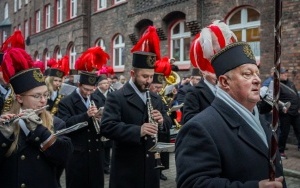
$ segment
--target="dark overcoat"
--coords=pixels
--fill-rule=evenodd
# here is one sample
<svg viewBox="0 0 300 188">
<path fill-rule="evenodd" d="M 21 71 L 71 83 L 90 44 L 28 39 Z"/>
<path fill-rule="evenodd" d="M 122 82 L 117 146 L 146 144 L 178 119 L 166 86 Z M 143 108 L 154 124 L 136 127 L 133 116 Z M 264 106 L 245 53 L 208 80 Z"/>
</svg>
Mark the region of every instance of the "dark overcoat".
<svg viewBox="0 0 300 188">
<path fill-rule="evenodd" d="M 258 181 L 269 178 L 269 151 L 267 146 L 263 143 L 261 139 L 247 123 L 236 112 L 220 99 L 216 98 L 211 105 L 186 123 L 179 132 L 176 142 L 176 153 L 175 157 L 177 170 L 177 187 L 187 188 L 192 187 L 203 187 L 207 188 L 228 187 L 236 188 L 238 187 L 253 188 L 258 187 Z M 269 142 L 271 137 L 271 131 L 266 121 L 260 118 L 262 126 Z M 277 152 L 276 173 L 276 177 L 282 176 L 283 172 L 280 162 L 280 157 Z"/>
<path fill-rule="evenodd" d="M 194 88 L 192 92 L 187 93 L 184 101 L 183 112 L 181 123 L 184 124 L 190 119 L 198 113 L 202 111 L 206 108 L 211 104 L 215 97 L 215 96 L 211 90 L 204 81 L 202 78 L 201 80 Z"/>
<path fill-rule="evenodd" d="M 148 119 L 147 107 L 128 82 L 120 89 L 113 92 L 107 97 L 101 124 L 102 134 L 106 137 L 114 140 L 114 144 L 112 154 L 112 161 L 110 179 L 110 188 L 159 188 L 159 170 L 153 168 L 156 166 L 154 157 L 154 153 L 148 151 L 154 144 L 154 140 L 152 137 L 148 136 L 141 137 L 141 125 L 149 120 Z M 153 109 L 159 110 L 162 114 L 164 118 L 164 126 L 170 126 L 171 122 L 164 109 L 161 98 L 157 94 L 151 93 L 151 98 Z"/>
<path fill-rule="evenodd" d="M 192 86 L 189 82 L 188 84 L 182 85 L 183 86 L 179 88 L 177 94 L 176 98 L 179 104 L 183 103 L 185 98 L 186 98 L 186 94 L 192 91 L 193 91 L 194 87 L 195 86 Z"/>
<path fill-rule="evenodd" d="M 21 187 L 40 188 L 40 187 L 47 188 L 59 188 L 56 179 L 56 167 L 65 165 L 73 150 L 73 147 L 70 139 L 63 135 L 58 137 L 54 144 L 45 151 L 43 153 L 40 149 L 40 144 L 46 140 L 51 134 L 47 128 L 43 126 L 38 126 L 35 131 L 31 132 L 27 137 L 21 129 L 18 141 L 18 149 L 8 157 L 4 156 L 15 139 L 13 135 L 7 140 L 0 132 L 0 172 L 1 176 L 0 177 L 1 187 L 6 188 L 17 188 Z M 65 123 L 61 120 L 57 118 L 54 118 L 54 129 L 59 130 L 65 127 Z"/>
<path fill-rule="evenodd" d="M 71 138 L 74 147 L 74 151 L 70 159 L 67 164 L 66 169 L 66 183 L 68 188 L 96 187 L 99 188 L 104 187 L 103 160 L 103 145 L 101 141 L 101 135 L 96 133 L 92 119 L 87 114 L 87 108 L 82 101 L 79 95 L 75 89 L 70 95 L 66 96 L 60 101 L 59 105 L 58 116 L 66 122 L 66 126 L 69 127 L 76 124 L 80 122 L 88 121 L 88 126 L 81 129 L 73 132 L 67 135 Z M 98 108 L 103 105 L 103 104 L 98 96 L 91 94 L 91 100 L 93 100 Z"/>
</svg>

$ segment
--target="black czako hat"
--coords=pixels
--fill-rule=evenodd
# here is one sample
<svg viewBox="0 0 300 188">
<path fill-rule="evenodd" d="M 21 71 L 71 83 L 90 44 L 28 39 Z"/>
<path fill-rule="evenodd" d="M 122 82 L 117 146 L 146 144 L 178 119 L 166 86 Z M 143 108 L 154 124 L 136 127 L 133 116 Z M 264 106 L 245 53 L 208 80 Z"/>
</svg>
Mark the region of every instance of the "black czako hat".
<svg viewBox="0 0 300 188">
<path fill-rule="evenodd" d="M 154 69 L 154 65 L 156 61 L 156 54 L 149 52 L 137 51 L 139 52 L 134 52 L 133 55 L 132 65 L 134 68 L 147 69 Z"/>
<path fill-rule="evenodd" d="M 154 73 L 153 78 L 153 79 L 152 83 L 155 84 L 163 84 L 165 80 L 165 76 L 162 74 L 158 73 Z"/>
<path fill-rule="evenodd" d="M 249 44 L 245 42 L 237 42 L 228 45 L 212 57 L 211 62 L 214 69 L 217 77 L 224 74 L 229 71 L 241 65 L 246 64 L 253 64 L 257 65 L 256 62 L 255 57 L 251 48 Z"/>
<path fill-rule="evenodd" d="M 48 74 L 48 76 L 59 77 L 59 78 L 63 78 L 64 74 L 64 72 L 59 69 L 55 68 L 50 68 Z"/>
<path fill-rule="evenodd" d="M 40 69 L 38 68 L 34 68 L 32 69 L 28 69 L 20 72 L 10 78 L 10 83 L 15 93 L 16 94 L 20 94 L 30 90 L 37 87 L 45 85 L 44 77 Z"/>
<path fill-rule="evenodd" d="M 96 85 L 98 80 L 98 75 L 97 77 L 96 73 L 93 73 L 85 71 L 81 71 L 80 73 L 80 77 L 79 81 L 81 84 L 94 86 Z"/>
</svg>

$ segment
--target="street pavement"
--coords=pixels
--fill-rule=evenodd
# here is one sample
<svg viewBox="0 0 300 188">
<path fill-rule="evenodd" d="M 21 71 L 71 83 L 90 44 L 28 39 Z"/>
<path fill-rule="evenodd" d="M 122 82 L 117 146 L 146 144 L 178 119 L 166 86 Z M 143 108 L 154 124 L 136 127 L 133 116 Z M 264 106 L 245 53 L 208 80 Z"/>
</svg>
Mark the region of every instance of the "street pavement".
<svg viewBox="0 0 300 188">
<path fill-rule="evenodd" d="M 288 150 L 286 150 L 287 159 L 282 160 L 287 186 L 289 188 L 300 188 L 300 151 L 297 150 L 297 146 L 288 144 L 287 146 Z M 170 153 L 170 169 L 166 170 L 163 171 L 164 175 L 165 175 L 169 178 L 165 181 L 161 181 L 161 188 L 176 188 L 176 184 L 175 180 L 176 174 L 175 159 L 175 155 L 174 153 Z M 108 188 L 109 182 L 109 175 L 105 175 L 105 188 Z M 64 188 L 65 188 L 65 185 L 64 174 L 61 180 L 62 186 Z"/>
</svg>

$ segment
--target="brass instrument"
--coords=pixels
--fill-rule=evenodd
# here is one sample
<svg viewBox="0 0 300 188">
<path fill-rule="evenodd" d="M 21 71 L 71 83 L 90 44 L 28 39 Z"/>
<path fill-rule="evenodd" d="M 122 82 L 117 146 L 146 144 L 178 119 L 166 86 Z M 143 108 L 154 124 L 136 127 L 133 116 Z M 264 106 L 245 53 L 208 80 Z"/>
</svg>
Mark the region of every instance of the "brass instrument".
<svg viewBox="0 0 300 188">
<path fill-rule="evenodd" d="M 165 77 L 165 82 L 163 84 L 163 88 L 159 93 L 159 94 L 161 97 L 163 102 L 166 106 L 168 108 L 167 111 L 169 117 L 172 112 L 172 111 L 170 107 L 174 97 L 173 95 L 173 98 L 171 97 L 166 96 L 165 93 L 166 87 L 170 85 L 174 85 L 179 84 L 180 80 L 180 77 L 176 72 L 172 71 L 170 75 L 167 77 Z M 175 129 L 178 130 L 180 129 L 182 125 L 175 119 L 173 119 L 173 121 L 175 124 Z"/>
<path fill-rule="evenodd" d="M 59 94 L 55 100 L 53 105 L 50 111 L 50 113 L 52 116 L 56 115 L 57 111 L 58 111 L 58 107 L 59 103 L 64 96 L 60 94 Z"/>
<path fill-rule="evenodd" d="M 12 91 L 11 86 L 9 86 L 11 90 L 9 95 L 4 101 L 3 110 L 2 108 L 2 113 L 8 112 L 11 108 L 14 100 L 14 96 L 15 98 L 13 90 Z"/>
<path fill-rule="evenodd" d="M 97 134 L 100 134 L 100 126 L 98 120 L 93 116 L 92 118 L 95 129 Z M 96 107 L 95 103 L 92 99 L 90 102 L 90 107 Z"/>
<path fill-rule="evenodd" d="M 278 103 L 279 107 L 282 107 L 282 110 L 285 114 L 291 105 L 291 102 L 287 102 L 285 103 L 279 100 Z M 267 95 L 267 96 L 264 97 L 263 100 L 264 101 L 270 105 L 272 106 L 276 103 L 275 102 L 272 97 L 271 97 Z"/>
<path fill-rule="evenodd" d="M 19 114 L 15 115 L 15 116 L 2 122 L 2 125 L 8 126 L 12 123 L 20 119 L 22 117 L 21 113 L 22 114 L 22 112 Z M 35 113 L 48 107 L 50 106 L 48 105 L 42 107 L 40 108 L 35 110 L 29 114 L 27 115 L 31 115 Z"/>
</svg>

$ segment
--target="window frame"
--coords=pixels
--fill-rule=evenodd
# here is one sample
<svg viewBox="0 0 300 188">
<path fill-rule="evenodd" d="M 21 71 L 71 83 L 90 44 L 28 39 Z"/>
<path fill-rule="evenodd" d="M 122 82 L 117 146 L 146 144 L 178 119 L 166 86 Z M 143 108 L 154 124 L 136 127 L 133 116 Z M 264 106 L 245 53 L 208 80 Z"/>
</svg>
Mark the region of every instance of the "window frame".
<svg viewBox="0 0 300 188">
<path fill-rule="evenodd" d="M 47 29 L 51 27 L 51 5 L 49 4 L 47 5 L 45 5 L 45 10 L 44 15 L 45 13 L 44 17 L 45 21 L 45 29 Z"/>
<path fill-rule="evenodd" d="M 29 22 L 30 21 L 26 20 L 24 22 L 24 38 L 26 39 L 29 35 Z"/>
<path fill-rule="evenodd" d="M 17 12 L 18 10 L 18 0 L 14 0 L 14 12 Z"/>
<path fill-rule="evenodd" d="M 55 8 L 56 14 L 56 19 L 55 17 L 56 21 L 56 24 L 58 24 L 62 23 L 62 15 L 63 11 L 62 13 L 63 9 L 63 5 L 62 0 L 56 0 L 56 10 Z"/>
<path fill-rule="evenodd" d="M 37 10 L 35 13 L 35 32 L 38 33 L 41 31 L 41 15 L 39 14 L 41 14 L 40 10 Z"/>
<path fill-rule="evenodd" d="M 70 9 L 70 16 L 69 14 L 70 18 L 71 19 L 77 17 L 77 7 L 78 9 L 77 4 L 77 0 L 69 0 L 70 2 L 69 11 Z"/>
<path fill-rule="evenodd" d="M 115 71 L 123 71 L 125 67 L 125 62 L 122 61 L 126 59 L 123 59 L 123 53 L 125 49 L 125 41 L 124 41 L 125 39 L 122 34 L 118 34 L 114 37 L 113 42 L 113 66 Z M 118 50 L 120 51 L 118 51 L 119 61 L 117 66 L 116 64 L 116 59 L 115 57 L 117 48 Z M 116 43 L 116 41 L 118 38 L 118 43 Z M 123 43 L 119 41 L 122 41 L 123 39 Z M 122 49 L 123 50 L 120 50 L 118 49 Z M 120 38 L 121 36 L 121 40 Z"/>
<path fill-rule="evenodd" d="M 96 40 L 95 46 L 101 47 L 105 52 L 106 48 L 105 42 L 103 38 L 100 38 Z"/>
<path fill-rule="evenodd" d="M 186 69 L 190 67 L 189 51 L 191 43 L 191 33 L 190 31 L 186 32 L 184 30 L 186 21 L 184 20 L 177 20 L 170 28 L 170 57 L 176 58 L 176 65 L 177 65 L 182 69 Z M 178 40 L 179 38 L 179 59 L 175 57 L 173 53 L 174 53 L 173 48 L 174 44 L 174 40 Z M 173 34 L 174 29 L 179 23 L 179 33 L 177 34 Z M 189 39 L 189 47 L 186 47 L 185 49 L 185 39 Z M 188 50 L 186 52 L 186 57 L 189 58 L 185 60 L 184 57 L 184 50 Z"/>
<path fill-rule="evenodd" d="M 241 41 L 244 41 L 248 43 L 251 47 L 254 53 L 256 59 L 259 63 L 261 54 L 260 47 L 261 41 L 254 43 L 255 42 L 247 42 L 247 30 L 250 29 L 256 28 L 260 29 L 261 23 L 261 19 L 257 21 L 252 21 L 248 22 L 247 20 L 248 16 L 248 9 L 251 9 L 255 11 L 260 15 L 261 15 L 259 11 L 258 11 L 252 7 L 247 6 L 243 6 L 243 7 L 237 9 L 233 12 L 227 17 L 226 22 L 231 30 L 234 32 L 235 31 L 240 31 L 242 32 L 241 37 Z M 241 23 L 230 25 L 229 24 L 230 19 L 238 12 L 241 11 Z"/>
<path fill-rule="evenodd" d="M 7 33 L 4 29 L 2 32 L 2 42 L 6 41 L 7 37 L 8 39 Z"/>
<path fill-rule="evenodd" d="M 19 11 L 22 7 L 22 0 L 18 0 L 18 9 Z"/>
<path fill-rule="evenodd" d="M 4 19 L 7 19 L 9 16 L 9 12 L 8 14 L 9 10 L 8 7 L 8 3 L 6 2 L 4 6 Z"/>
<path fill-rule="evenodd" d="M 69 58 L 70 56 L 69 60 L 69 64 L 71 69 L 74 69 L 75 68 L 76 58 L 77 54 L 75 45 L 73 44 L 72 44 L 69 49 Z"/>
<path fill-rule="evenodd" d="M 97 10 L 102 10 L 107 8 L 107 0 L 97 0 Z M 103 5 L 102 6 L 102 7 L 99 6 Z"/>
</svg>

